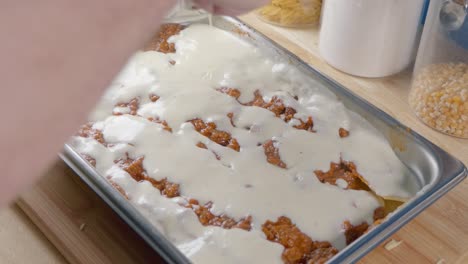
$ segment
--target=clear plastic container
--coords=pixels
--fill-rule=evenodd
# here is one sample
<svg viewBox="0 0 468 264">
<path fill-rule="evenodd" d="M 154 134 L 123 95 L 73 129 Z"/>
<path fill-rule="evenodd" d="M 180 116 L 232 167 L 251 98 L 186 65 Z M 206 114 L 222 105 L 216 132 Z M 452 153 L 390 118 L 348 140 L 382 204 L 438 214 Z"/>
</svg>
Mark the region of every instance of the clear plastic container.
<svg viewBox="0 0 468 264">
<path fill-rule="evenodd" d="M 319 46 L 320 54 L 325 61 L 335 68 L 349 74 L 362 77 L 377 78 L 389 76 L 405 70 L 414 60 L 416 48 L 418 44 L 420 29 L 421 16 L 425 0 L 325 0 L 322 13 Z"/>
<path fill-rule="evenodd" d="M 301 27 L 315 25 L 319 23 L 322 4 L 322 0 L 272 0 L 269 4 L 257 10 L 257 15 L 264 21 L 276 25 L 290 27 Z"/>
<path fill-rule="evenodd" d="M 415 66 L 414 76 L 409 96 L 409 104 L 417 116 L 427 125 L 443 133 L 462 138 L 468 138 L 468 0 L 431 0 L 428 14 Z"/>
<path fill-rule="evenodd" d="M 168 13 L 163 23 L 180 23 L 191 22 L 201 20 L 209 17 L 211 14 L 202 9 L 200 9 L 194 4 L 192 0 L 177 0 L 177 2 L 173 9 Z"/>
</svg>

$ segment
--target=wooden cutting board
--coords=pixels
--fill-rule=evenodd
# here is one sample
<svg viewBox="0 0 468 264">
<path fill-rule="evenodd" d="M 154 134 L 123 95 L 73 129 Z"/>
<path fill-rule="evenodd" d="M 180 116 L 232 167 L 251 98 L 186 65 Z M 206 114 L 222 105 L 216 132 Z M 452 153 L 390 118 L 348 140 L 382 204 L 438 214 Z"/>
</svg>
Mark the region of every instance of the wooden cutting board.
<svg viewBox="0 0 468 264">
<path fill-rule="evenodd" d="M 65 257 L 69 262 L 80 264 L 123 263 L 164 263 L 156 253 L 110 208 L 60 159 L 56 162 L 37 185 L 18 200 L 18 205 L 23 210 Z"/>
<path fill-rule="evenodd" d="M 160 259 L 128 226 L 61 161 L 57 161 L 35 187 L 21 197 L 18 204 L 66 258 L 69 262 L 78 264 L 99 263 L 160 263 Z M 394 235 L 392 239 L 403 242 L 392 250 L 385 249 L 386 241 L 362 260 L 363 263 L 468 263 L 468 182 L 465 181 Z M 294 53 L 323 73 L 333 78 L 364 98 L 382 109 L 416 131 L 468 164 L 468 140 L 457 139 L 437 133 L 420 123 L 411 112 L 406 102 L 410 76 L 408 72 L 390 78 L 378 79 L 368 79 L 356 78 L 342 73 L 330 67 L 320 59 L 317 49 L 317 30 L 302 30 L 278 28 L 265 24 L 252 15 L 241 18 L 246 22 Z"/>
</svg>

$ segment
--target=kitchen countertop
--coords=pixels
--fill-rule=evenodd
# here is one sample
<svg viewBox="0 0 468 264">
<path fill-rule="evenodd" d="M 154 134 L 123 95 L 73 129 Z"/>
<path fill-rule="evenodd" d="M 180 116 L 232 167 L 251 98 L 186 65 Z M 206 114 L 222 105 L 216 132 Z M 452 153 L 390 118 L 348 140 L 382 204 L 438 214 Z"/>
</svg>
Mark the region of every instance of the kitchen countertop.
<svg viewBox="0 0 468 264">
<path fill-rule="evenodd" d="M 58 162 L 40 183 L 22 196 L 18 203 L 46 235 L 45 237 L 15 205 L 5 209 L 0 214 L 0 263 L 67 263 L 66 259 L 73 263 L 87 263 L 86 256 L 97 248 L 104 251 L 117 248 L 131 251 L 126 247 L 112 241 L 120 239 L 110 236 L 106 238 L 108 242 L 97 246 L 87 245 L 102 238 L 90 236 L 90 232 L 74 232 L 84 229 L 84 225 L 79 222 L 68 226 L 64 224 L 68 218 L 64 217 L 62 221 L 55 221 L 59 217 L 53 213 L 58 211 L 60 206 L 54 207 L 44 194 L 45 187 L 58 193 L 68 179 L 67 188 L 73 188 L 72 183 L 76 177 L 67 172 L 63 164 Z M 317 49 L 318 29 L 288 29 L 271 26 L 260 21 L 253 14 L 242 17 L 243 20 L 291 51 L 323 73 L 331 77 L 352 91 L 383 110 L 464 162 L 468 165 L 468 140 L 458 139 L 441 134 L 425 126 L 412 114 L 406 101 L 410 79 L 410 75 L 408 71 L 392 77 L 380 79 L 369 79 L 353 77 L 340 72 L 327 65 L 320 57 Z M 392 239 L 403 241 L 401 245 L 390 251 L 384 248 L 385 242 L 361 261 L 365 263 L 468 263 L 468 183 L 466 180 L 394 235 Z M 95 216 L 100 224 L 93 227 L 91 222 L 87 228 L 109 233 L 123 227 L 113 222 L 118 222 L 111 212 Z M 93 198 L 93 210 L 106 211 L 105 205 Z M 80 211 L 74 212 L 72 206 L 65 208 L 70 214 L 70 219 L 80 218 Z M 80 238 L 87 235 L 87 242 L 80 245 Z M 110 259 L 103 254 L 103 262 L 113 263 Z M 134 234 L 128 234 L 130 241 L 137 240 Z M 71 201 L 61 201 L 63 206 L 69 205 Z M 58 250 L 47 240 L 46 236 L 51 240 Z M 128 256 L 122 253 L 121 260 Z M 86 192 L 82 195 L 93 195 Z M 95 259 L 99 259 L 100 255 L 96 255 Z M 52 179 L 53 173 L 56 179 Z"/>
<path fill-rule="evenodd" d="M 25 263 L 46 264 L 56 264 L 67 263 L 65 259 L 60 253 L 47 239 L 28 217 L 23 212 L 17 205 L 11 205 L 10 207 L 3 209 L 0 213 L 0 263 L 21 264 Z"/>
</svg>

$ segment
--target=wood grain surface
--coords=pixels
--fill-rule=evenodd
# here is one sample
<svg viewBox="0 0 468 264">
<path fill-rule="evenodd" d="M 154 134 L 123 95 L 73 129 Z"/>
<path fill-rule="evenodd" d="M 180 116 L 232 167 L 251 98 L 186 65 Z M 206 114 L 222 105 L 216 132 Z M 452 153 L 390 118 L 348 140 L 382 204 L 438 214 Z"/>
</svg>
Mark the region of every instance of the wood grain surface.
<svg viewBox="0 0 468 264">
<path fill-rule="evenodd" d="M 18 203 L 27 214 L 49 239 L 71 263 L 159 263 L 158 256 L 110 209 L 59 160 L 40 182 L 30 191 L 24 194 Z M 247 23 L 288 49 L 326 75 L 331 77 L 352 91 L 383 110 L 464 162 L 468 164 L 468 141 L 443 135 L 425 126 L 412 114 L 406 101 L 410 79 L 410 71 L 389 78 L 379 79 L 370 79 L 358 78 L 339 72 L 325 63 L 319 56 L 317 47 L 318 29 L 288 29 L 271 26 L 260 21 L 253 15 L 248 15 L 241 18 Z M 402 242 L 399 246 L 391 250 L 385 249 L 386 241 L 362 260 L 361 263 L 468 263 L 468 183 L 465 181 L 390 238 Z"/>
<path fill-rule="evenodd" d="M 24 213 L 17 205 L 13 204 L 7 208 L 4 208 L 0 213 L 0 263 L 17 264 L 31 263 L 38 264 L 63 264 L 67 262 L 62 255 L 47 239 L 37 227 Z"/>
<path fill-rule="evenodd" d="M 142 263 L 164 263 L 157 254 L 128 226 L 70 169 L 59 159 L 36 186 L 19 199 L 18 204 L 24 211 L 66 258 L 71 263 L 81 264 Z"/>
</svg>

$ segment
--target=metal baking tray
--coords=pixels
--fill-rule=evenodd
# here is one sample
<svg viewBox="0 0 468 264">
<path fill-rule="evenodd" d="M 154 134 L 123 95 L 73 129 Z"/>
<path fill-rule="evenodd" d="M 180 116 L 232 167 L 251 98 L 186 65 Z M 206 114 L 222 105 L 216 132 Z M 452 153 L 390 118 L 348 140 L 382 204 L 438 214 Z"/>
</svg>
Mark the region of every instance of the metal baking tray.
<svg viewBox="0 0 468 264">
<path fill-rule="evenodd" d="M 459 161 L 438 147 L 406 127 L 390 116 L 351 92 L 339 84 L 325 76 L 286 50 L 278 46 L 274 42 L 238 20 L 233 18 L 214 16 L 212 20 L 212 25 L 225 30 L 237 33 L 242 38 L 267 52 L 273 56 L 279 56 L 313 78 L 320 85 L 331 91 L 351 110 L 361 115 L 384 135 L 394 148 L 396 153 L 401 160 L 413 173 L 421 187 L 421 191 L 413 198 L 388 217 L 383 223 L 377 226 L 336 255 L 329 263 L 345 263 L 354 262 L 358 260 L 405 224 L 463 180 L 467 175 L 466 167 Z M 146 219 L 101 176 L 97 173 L 93 167 L 68 145 L 65 145 L 61 158 L 106 202 L 155 250 L 169 263 L 191 263 L 188 259 L 173 245 Z M 196 23 L 208 23 L 208 19 L 204 21 L 199 21 Z"/>
</svg>

